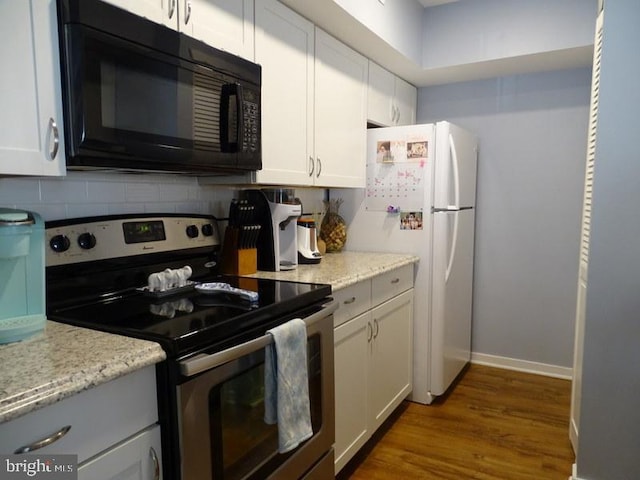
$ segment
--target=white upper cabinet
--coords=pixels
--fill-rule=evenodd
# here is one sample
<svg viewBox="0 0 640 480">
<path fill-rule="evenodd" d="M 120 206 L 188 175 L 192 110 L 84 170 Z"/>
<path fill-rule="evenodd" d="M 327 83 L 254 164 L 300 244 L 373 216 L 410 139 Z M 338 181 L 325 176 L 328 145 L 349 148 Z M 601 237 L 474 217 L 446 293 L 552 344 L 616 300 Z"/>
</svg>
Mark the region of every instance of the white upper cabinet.
<svg viewBox="0 0 640 480">
<path fill-rule="evenodd" d="M 107 2 L 155 22 L 183 32 L 216 48 L 221 49 L 250 60 L 254 60 L 253 0 L 106 0 Z"/>
<path fill-rule="evenodd" d="M 367 59 L 327 34 L 276 0 L 256 0 L 256 60 L 262 67 L 262 143 L 263 169 L 255 174 L 255 182 L 308 186 L 337 187 L 363 187 L 365 180 Z"/>
<path fill-rule="evenodd" d="M 256 0 L 255 20 L 256 24 L 255 61 L 262 66 L 262 147 L 263 169 L 257 172 L 255 180 L 259 183 L 276 183 L 296 185 L 312 184 L 311 167 L 314 161 L 314 25 L 275 0 Z"/>
<path fill-rule="evenodd" d="M 366 131 L 367 79 L 368 63 L 367 59 L 316 27 L 315 117 L 316 185 L 336 187 L 364 187 L 366 172 Z"/>
<path fill-rule="evenodd" d="M 56 9 L 56 0 L 0 1 L 0 58 L 4 59 L 0 78 L 0 102 L 2 109 L 0 120 L 0 174 L 21 175 L 65 175 L 63 123 Z"/>
<path fill-rule="evenodd" d="M 231 53 L 252 61 L 254 60 L 254 0 L 184 0 L 178 2 L 180 9 L 178 13 L 179 23 L 179 30 L 214 47 Z"/>
<path fill-rule="evenodd" d="M 414 124 L 416 120 L 417 91 L 415 87 L 376 64 L 370 61 L 368 79 L 368 98 L 367 119 L 371 122 L 383 126 L 406 125 Z"/>
<path fill-rule="evenodd" d="M 177 0 L 103 0 L 106 2 L 152 21 L 172 28 L 177 30 L 178 25 L 177 21 L 178 17 L 177 9 L 178 9 Z"/>
</svg>

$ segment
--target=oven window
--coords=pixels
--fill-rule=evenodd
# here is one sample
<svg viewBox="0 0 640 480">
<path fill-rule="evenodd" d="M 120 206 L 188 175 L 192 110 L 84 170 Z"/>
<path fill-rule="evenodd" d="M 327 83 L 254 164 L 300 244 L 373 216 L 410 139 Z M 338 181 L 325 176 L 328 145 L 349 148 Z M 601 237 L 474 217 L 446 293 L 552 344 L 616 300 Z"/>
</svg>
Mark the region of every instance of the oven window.
<svg viewBox="0 0 640 480">
<path fill-rule="evenodd" d="M 260 361 L 238 374 L 225 380 L 210 391 L 210 439 L 213 474 L 212 478 L 228 480 L 258 478 L 264 478 L 296 451 L 285 454 L 278 454 L 278 433 L 276 425 L 269 425 L 264 422 L 264 353 Z M 318 336 L 309 338 L 308 349 L 309 391 L 312 428 L 316 434 L 322 424 L 321 405 L 321 377 L 320 340 Z"/>
</svg>

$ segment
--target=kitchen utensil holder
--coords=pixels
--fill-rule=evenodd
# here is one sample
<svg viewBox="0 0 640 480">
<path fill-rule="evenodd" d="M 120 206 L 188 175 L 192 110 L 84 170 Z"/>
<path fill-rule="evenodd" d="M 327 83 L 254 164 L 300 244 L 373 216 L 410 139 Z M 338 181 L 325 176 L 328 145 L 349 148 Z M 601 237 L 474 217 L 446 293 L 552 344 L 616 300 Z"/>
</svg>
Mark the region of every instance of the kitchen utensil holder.
<svg viewBox="0 0 640 480">
<path fill-rule="evenodd" d="M 257 248 L 239 248 L 238 244 L 240 233 L 240 229 L 236 227 L 227 227 L 225 230 L 221 267 L 222 273 L 233 275 L 245 275 L 257 273 Z"/>
</svg>

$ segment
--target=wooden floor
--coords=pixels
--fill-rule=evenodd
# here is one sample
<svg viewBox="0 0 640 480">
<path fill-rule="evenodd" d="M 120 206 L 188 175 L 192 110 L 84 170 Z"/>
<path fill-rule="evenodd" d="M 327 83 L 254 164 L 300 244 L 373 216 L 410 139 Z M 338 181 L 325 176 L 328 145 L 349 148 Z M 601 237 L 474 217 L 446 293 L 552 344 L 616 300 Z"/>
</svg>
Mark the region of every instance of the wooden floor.
<svg viewBox="0 0 640 480">
<path fill-rule="evenodd" d="M 469 479 L 490 480 L 568 480 L 574 458 L 569 439 L 570 381 L 475 365 L 471 365 L 447 398 L 439 399 L 430 407 L 406 401 L 376 434 L 373 438 L 339 474 L 338 480 L 430 479 L 437 480 L 465 480 Z"/>
</svg>

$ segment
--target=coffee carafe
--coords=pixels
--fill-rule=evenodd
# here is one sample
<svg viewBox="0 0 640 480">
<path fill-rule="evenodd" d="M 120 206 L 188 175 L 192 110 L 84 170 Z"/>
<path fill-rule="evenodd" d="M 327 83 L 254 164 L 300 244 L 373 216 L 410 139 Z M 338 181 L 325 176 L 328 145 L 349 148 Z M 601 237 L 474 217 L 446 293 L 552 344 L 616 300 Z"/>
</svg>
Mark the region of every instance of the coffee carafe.
<svg viewBox="0 0 640 480">
<path fill-rule="evenodd" d="M 316 227 L 314 219 L 301 217 L 297 222 L 298 250 L 298 264 L 315 264 L 321 262 L 322 256 L 317 247 L 317 236 Z"/>
<path fill-rule="evenodd" d="M 261 190 L 244 190 L 242 194 L 244 198 L 255 207 L 255 219 L 261 226 L 257 244 L 257 266 L 259 270 L 268 271 L 279 271 L 295 269 L 298 263 L 297 246 L 297 219 L 302 213 L 302 206 L 296 198 L 292 189 L 265 189 Z"/>
<path fill-rule="evenodd" d="M 45 310 L 45 264 L 44 241 L 44 223 L 38 214 L 26 211 L 0 208 L 0 344 L 21 340 L 44 329 L 46 319 Z"/>
</svg>

